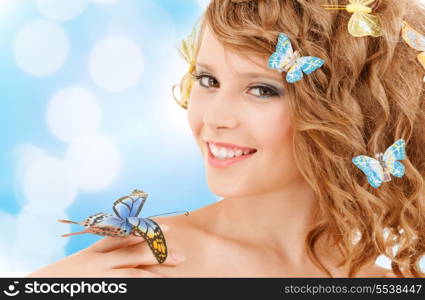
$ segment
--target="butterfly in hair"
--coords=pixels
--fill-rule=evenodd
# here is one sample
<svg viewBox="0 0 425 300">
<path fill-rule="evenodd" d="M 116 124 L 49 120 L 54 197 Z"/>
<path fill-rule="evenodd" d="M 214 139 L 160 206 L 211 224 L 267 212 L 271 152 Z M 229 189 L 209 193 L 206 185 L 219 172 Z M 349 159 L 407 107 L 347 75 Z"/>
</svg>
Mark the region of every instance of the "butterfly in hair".
<svg viewBox="0 0 425 300">
<path fill-rule="evenodd" d="M 348 30 L 351 35 L 356 37 L 371 36 L 377 37 L 382 35 L 382 30 L 379 17 L 373 14 L 372 13 L 372 9 L 368 6 L 376 0 L 349 0 L 349 5 L 331 4 L 322 4 L 321 6 L 328 10 L 345 10 L 352 14 L 352 15 L 348 23 Z"/>
<path fill-rule="evenodd" d="M 113 213 L 97 213 L 88 217 L 84 220 L 80 222 L 76 222 L 68 220 L 58 220 L 59 222 L 66 223 L 78 224 L 87 228 L 83 231 L 61 235 L 64 237 L 81 234 L 90 233 L 103 236 L 122 237 L 133 235 L 143 237 L 146 241 L 158 262 L 163 263 L 167 256 L 167 248 L 164 235 L 159 225 L 153 219 L 138 217 L 147 198 L 148 194 L 140 190 L 134 190 L 131 194 L 120 198 L 113 203 Z"/>
<path fill-rule="evenodd" d="M 404 160 L 406 157 L 405 146 L 405 142 L 403 139 L 399 139 L 386 150 L 384 154 L 380 153 L 375 154 L 376 159 L 363 155 L 357 156 L 352 159 L 352 161 L 367 177 L 368 182 L 372 187 L 377 188 L 384 182 L 387 182 L 391 180 L 390 174 L 397 177 L 402 177 L 405 173 L 405 166 L 398 160 Z"/>
<path fill-rule="evenodd" d="M 421 53 L 419 53 L 417 57 L 419 61 L 425 70 L 425 35 L 423 35 L 413 29 L 407 22 L 403 22 L 402 28 L 402 32 L 401 33 L 404 40 L 409 46 L 419 51 L 421 51 Z M 424 75 L 423 81 L 425 82 L 425 77 Z"/>
<path fill-rule="evenodd" d="M 269 58 L 268 64 L 269 68 L 278 70 L 280 72 L 287 72 L 286 79 L 289 83 L 293 83 L 298 81 L 303 78 L 303 72 L 306 74 L 310 74 L 319 68 L 324 64 L 324 60 L 313 56 L 303 56 L 301 57 L 298 51 L 294 52 L 290 41 L 287 35 L 281 32 L 278 37 L 278 41 L 276 47 L 276 51 Z"/>
</svg>

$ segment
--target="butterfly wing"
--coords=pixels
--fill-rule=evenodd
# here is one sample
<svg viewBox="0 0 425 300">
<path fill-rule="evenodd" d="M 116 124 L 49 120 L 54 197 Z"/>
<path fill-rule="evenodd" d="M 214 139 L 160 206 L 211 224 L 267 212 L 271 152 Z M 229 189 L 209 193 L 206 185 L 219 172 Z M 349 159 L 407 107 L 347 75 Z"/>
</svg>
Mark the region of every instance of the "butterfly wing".
<svg viewBox="0 0 425 300">
<path fill-rule="evenodd" d="M 350 34 L 356 37 L 361 37 L 370 35 L 375 37 L 383 35 L 382 34 L 379 17 L 371 14 L 360 12 L 354 12 L 348 23 L 348 30 Z"/>
<path fill-rule="evenodd" d="M 324 63 L 324 60 L 321 59 L 316 57 L 310 56 L 305 56 L 297 59 L 294 64 L 289 70 L 286 76 L 286 80 L 291 83 L 297 82 L 297 81 L 301 80 L 303 76 L 302 71 L 306 74 L 310 74 L 314 71 L 321 67 Z"/>
<path fill-rule="evenodd" d="M 403 38 L 408 45 L 413 48 L 419 51 L 425 51 L 425 36 L 414 30 L 408 23 L 404 22 L 403 21 L 402 36 Z"/>
<path fill-rule="evenodd" d="M 110 236 L 119 237 L 128 236 L 131 232 L 132 226 L 125 220 L 123 220 L 109 213 L 98 213 L 93 215 L 78 223 L 86 228 L 86 230 L 79 232 L 62 235 L 63 237 L 80 234 L 86 233 L 90 233 L 105 236 Z M 60 221 L 66 221 L 65 219 Z M 71 223 L 70 221 L 65 223 Z"/>
<path fill-rule="evenodd" d="M 381 185 L 384 180 L 384 177 L 383 170 L 378 160 L 362 155 L 353 158 L 352 161 L 367 177 L 369 184 L 375 188 L 377 188 Z"/>
<path fill-rule="evenodd" d="M 406 155 L 405 150 L 405 142 L 403 139 L 399 139 L 386 150 L 383 156 L 383 159 L 388 167 L 389 170 L 391 174 L 397 177 L 401 177 L 405 174 L 405 169 L 404 165 L 400 162 L 397 160 L 401 160 L 405 159 Z"/>
<path fill-rule="evenodd" d="M 144 238 L 147 242 L 149 246 L 155 257 L 159 263 L 163 263 L 167 256 L 167 248 L 165 238 L 163 233 L 161 229 L 158 224 L 154 221 L 147 218 L 129 217 L 128 219 L 129 223 L 133 226 L 133 232 L 136 236 L 140 236 Z"/>
<path fill-rule="evenodd" d="M 299 63 L 297 62 L 294 63 L 294 64 L 289 70 L 286 75 L 286 79 L 289 83 L 293 83 L 298 81 L 302 79 L 303 76 L 301 67 Z"/>
<path fill-rule="evenodd" d="M 276 52 L 275 52 L 270 56 L 268 64 L 269 68 L 281 70 L 289 61 L 289 58 L 293 56 L 293 49 L 289 39 L 287 35 L 282 33 L 280 33 L 278 37 L 278 40 L 276 48 Z"/>
<path fill-rule="evenodd" d="M 425 69 L 425 52 L 421 52 L 423 53 L 420 53 L 417 57 L 419 61 Z"/>
<path fill-rule="evenodd" d="M 311 74 L 311 73 L 319 68 L 324 64 L 324 60 L 313 56 L 303 56 L 298 59 L 297 62 L 302 70 L 305 74 Z"/>
<path fill-rule="evenodd" d="M 113 205 L 113 211 L 115 212 L 116 216 L 124 220 L 128 217 L 137 217 L 141 210 L 147 198 L 147 193 L 138 190 L 134 190 L 132 194 L 127 196 L 122 197 L 115 201 Z"/>
</svg>

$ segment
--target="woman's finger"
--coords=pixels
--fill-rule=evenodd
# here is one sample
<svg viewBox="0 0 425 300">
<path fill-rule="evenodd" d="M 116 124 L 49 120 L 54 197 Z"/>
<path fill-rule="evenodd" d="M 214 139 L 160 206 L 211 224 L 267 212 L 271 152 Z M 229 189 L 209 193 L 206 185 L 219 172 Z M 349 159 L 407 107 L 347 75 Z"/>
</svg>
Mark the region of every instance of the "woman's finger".
<svg viewBox="0 0 425 300">
<path fill-rule="evenodd" d="M 108 271 L 105 277 L 127 277 L 146 278 L 166 278 L 166 276 L 135 268 L 122 268 L 120 269 L 112 269 Z"/>
<path fill-rule="evenodd" d="M 129 236 L 125 237 L 105 237 L 96 242 L 89 247 L 92 250 L 96 252 L 107 252 L 123 247 L 127 247 L 136 244 L 145 242 L 144 238 L 132 235 Z M 168 231 L 169 227 L 167 225 L 163 224 L 159 224 L 160 228 L 164 232 Z"/>
<path fill-rule="evenodd" d="M 156 265 L 159 264 L 157 260 L 149 247 L 147 243 L 140 243 L 127 247 L 121 248 L 105 253 L 101 259 L 103 263 L 107 264 L 107 268 L 121 268 L 152 265 Z M 166 260 L 161 264 L 168 265 L 176 265 L 184 261 L 183 255 L 177 255 L 172 251 L 168 250 L 168 254 Z"/>
</svg>

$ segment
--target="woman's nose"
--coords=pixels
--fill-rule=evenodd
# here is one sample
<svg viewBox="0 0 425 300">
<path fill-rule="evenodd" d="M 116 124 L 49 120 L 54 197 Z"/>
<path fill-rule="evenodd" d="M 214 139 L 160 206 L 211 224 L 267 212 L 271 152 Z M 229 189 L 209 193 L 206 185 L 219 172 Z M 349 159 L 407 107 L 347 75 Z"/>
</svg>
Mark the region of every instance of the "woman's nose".
<svg viewBox="0 0 425 300">
<path fill-rule="evenodd" d="M 240 110 L 237 101 L 234 101 L 236 96 L 228 92 L 222 91 L 215 95 L 206 105 L 204 109 L 204 115 L 203 120 L 205 125 L 209 127 L 212 130 L 223 128 L 233 128 L 237 126 L 239 122 L 238 119 Z"/>
</svg>

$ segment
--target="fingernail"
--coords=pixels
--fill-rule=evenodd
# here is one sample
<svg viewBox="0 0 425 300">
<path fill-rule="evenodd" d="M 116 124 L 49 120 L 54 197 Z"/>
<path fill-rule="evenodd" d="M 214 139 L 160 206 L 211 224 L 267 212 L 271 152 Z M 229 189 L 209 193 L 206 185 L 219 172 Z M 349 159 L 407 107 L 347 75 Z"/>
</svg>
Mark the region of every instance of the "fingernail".
<svg viewBox="0 0 425 300">
<path fill-rule="evenodd" d="M 172 256 L 173 260 L 178 261 L 176 262 L 181 262 L 185 260 L 186 259 L 185 256 L 179 253 L 172 253 Z"/>
</svg>

